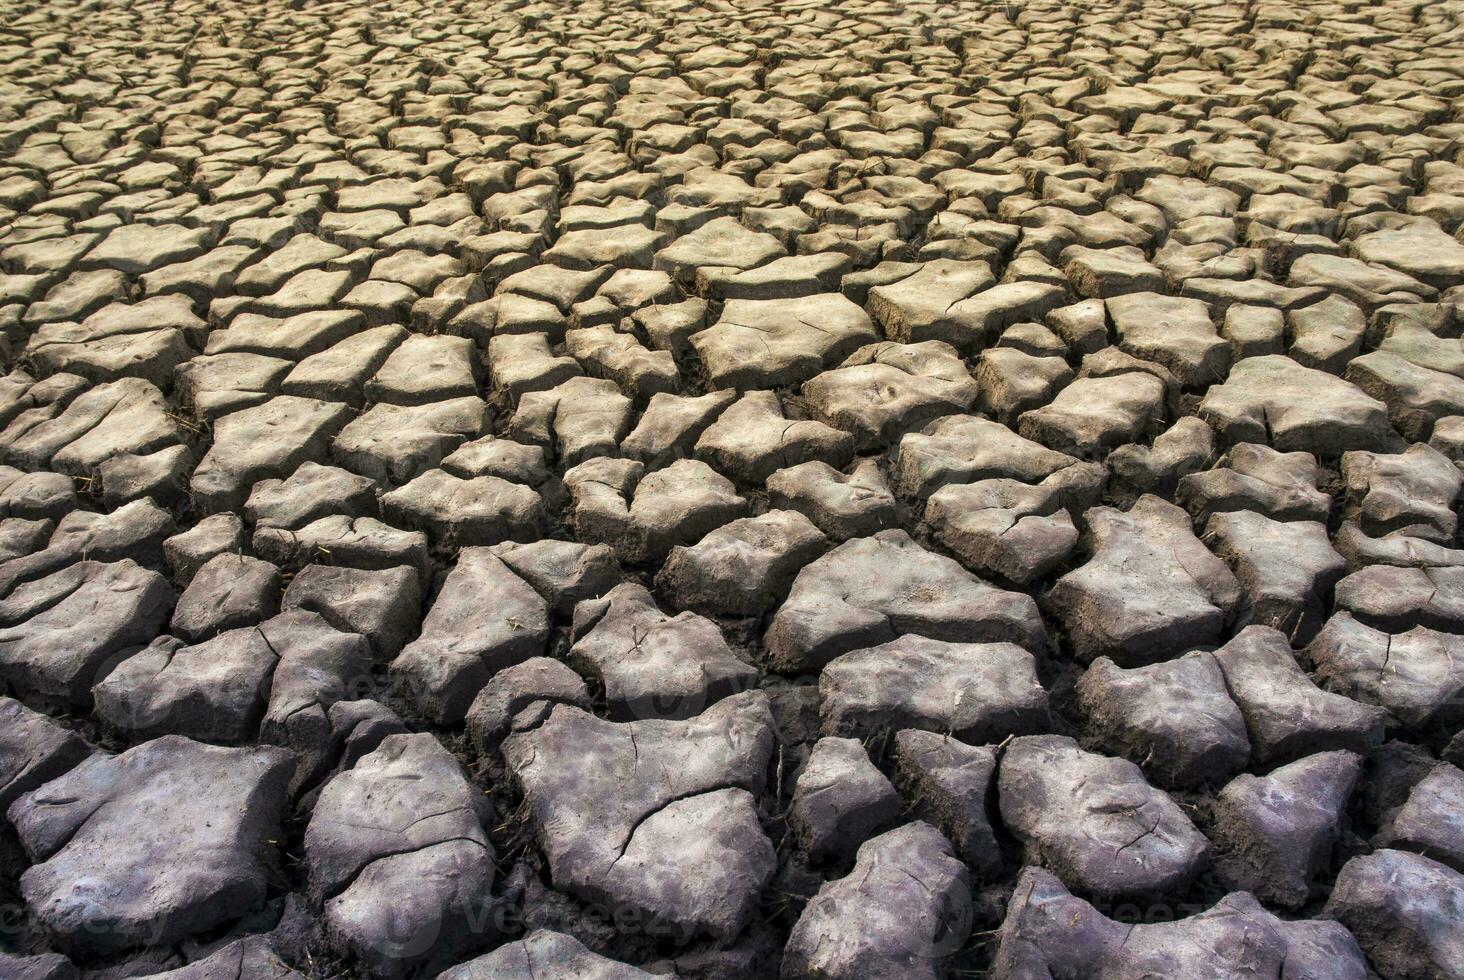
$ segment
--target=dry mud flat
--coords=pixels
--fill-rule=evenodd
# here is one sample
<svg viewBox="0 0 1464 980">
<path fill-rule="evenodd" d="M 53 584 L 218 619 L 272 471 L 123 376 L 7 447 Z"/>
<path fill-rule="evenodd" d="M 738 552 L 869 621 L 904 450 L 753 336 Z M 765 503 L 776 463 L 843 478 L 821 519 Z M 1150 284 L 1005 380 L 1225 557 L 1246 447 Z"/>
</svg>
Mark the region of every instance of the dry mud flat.
<svg viewBox="0 0 1464 980">
<path fill-rule="evenodd" d="M 0 56 L 0 978 L 627 980 L 1166 977 L 1413 980 L 1464 976 L 1464 559 L 1456 504 L 1464 474 L 1464 24 L 1448 2 L 1168 3 L 106 3 L 6 5 Z"/>
</svg>

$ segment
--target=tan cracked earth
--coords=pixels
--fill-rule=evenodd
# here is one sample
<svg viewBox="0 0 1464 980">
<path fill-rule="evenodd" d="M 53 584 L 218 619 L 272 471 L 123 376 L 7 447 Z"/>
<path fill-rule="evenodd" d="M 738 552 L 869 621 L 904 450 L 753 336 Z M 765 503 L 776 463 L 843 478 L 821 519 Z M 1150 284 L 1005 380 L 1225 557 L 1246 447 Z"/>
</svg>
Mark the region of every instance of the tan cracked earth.
<svg viewBox="0 0 1464 980">
<path fill-rule="evenodd" d="M 1464 6 L 1456 0 L 893 2 L 866 0 L 391 3 L 7 1 L 0 35 L 0 980 L 367 978 L 469 980 L 1108 978 L 1335 980 L 1464 978 L 1464 560 L 1457 509 L 1464 452 Z"/>
</svg>

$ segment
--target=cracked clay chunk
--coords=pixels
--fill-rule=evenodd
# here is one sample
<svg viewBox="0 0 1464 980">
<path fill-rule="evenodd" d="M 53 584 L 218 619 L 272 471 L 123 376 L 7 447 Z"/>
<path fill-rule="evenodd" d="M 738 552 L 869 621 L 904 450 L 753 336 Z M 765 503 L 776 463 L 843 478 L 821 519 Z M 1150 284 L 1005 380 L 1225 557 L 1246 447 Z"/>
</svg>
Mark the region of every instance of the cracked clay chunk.
<svg viewBox="0 0 1464 980">
<path fill-rule="evenodd" d="M 780 602 L 799 569 L 825 552 L 828 542 L 808 518 L 796 511 L 772 510 L 758 516 L 731 521 L 691 545 L 673 547 L 655 582 L 674 607 L 693 609 L 708 615 L 755 616 Z"/>
<path fill-rule="evenodd" d="M 1223 671 L 1230 695 L 1240 709 L 1250 735 L 1254 761 L 1258 764 L 1284 762 L 1318 750 L 1343 749 L 1364 753 L 1383 742 L 1385 711 L 1318 688 L 1298 665 L 1285 635 L 1269 627 L 1254 625 L 1246 628 L 1213 654 Z"/>
<path fill-rule="evenodd" d="M 146 455 L 183 442 L 184 430 L 161 391 L 151 383 L 138 378 L 126 378 L 98 385 L 76 396 L 59 414 L 30 425 L 24 415 L 0 432 L 0 460 L 30 470 L 49 470 L 80 478 L 93 477 L 104 462 L 120 454 Z"/>
<path fill-rule="evenodd" d="M 696 454 L 740 482 L 760 485 L 777 470 L 817 460 L 839 469 L 851 461 L 854 453 L 854 438 L 847 433 L 815 420 L 792 420 L 787 417 L 775 391 L 753 391 L 746 394 L 730 406 L 702 433 L 695 445 Z"/>
<path fill-rule="evenodd" d="M 955 304 L 977 292 L 995 285 L 996 279 L 987 263 L 942 259 L 936 259 L 915 268 L 914 272 L 892 283 L 877 285 L 869 290 L 867 307 L 892 339 L 907 342 L 940 338 L 959 329 L 957 324 L 948 322 L 949 312 Z"/>
<path fill-rule="evenodd" d="M 0 602 L 0 677 L 20 700 L 37 707 L 85 707 L 91 704 L 92 686 L 101 671 L 121 653 L 151 642 L 164 628 L 176 599 L 164 577 L 129 560 L 110 563 L 81 561 L 51 575 L 20 585 Z"/>
<path fill-rule="evenodd" d="M 149 974 L 151 980 L 240 980 L 245 977 L 251 980 L 305 980 L 305 975 L 294 970 L 281 960 L 271 948 L 269 938 L 265 936 L 252 935 L 231 943 L 215 952 L 184 967 L 156 974 Z"/>
<path fill-rule="evenodd" d="M 1464 870 L 1464 771 L 1446 761 L 1432 768 L 1411 790 L 1402 806 L 1388 815 L 1376 842 L 1390 847 L 1419 852 L 1449 865 L 1455 870 Z"/>
<path fill-rule="evenodd" d="M 1419 625 L 1394 635 L 1359 621 L 1347 612 L 1339 609 L 1305 650 L 1306 657 L 1315 667 L 1317 681 L 1324 689 L 1364 703 L 1381 706 L 1397 722 L 1412 729 L 1452 728 L 1464 719 L 1464 636 Z"/>
<path fill-rule="evenodd" d="M 402 683 L 426 715 L 443 725 L 462 721 L 475 696 L 496 672 L 542 653 L 548 636 L 548 603 L 489 548 L 464 548 L 423 620 L 421 634 L 405 646 L 390 667 L 393 676 Z"/>
<path fill-rule="evenodd" d="M 1165 385 L 1157 376 L 1142 370 L 1129 370 L 1100 376 L 1082 376 L 1057 393 L 1050 403 L 1021 414 L 1017 428 L 1022 436 L 1061 452 L 1086 458 L 1099 457 L 1106 451 L 1140 440 L 1148 433 L 1162 430 L 1165 417 Z"/>
<path fill-rule="evenodd" d="M 1137 292 L 1108 298 L 1105 303 L 1121 349 L 1135 356 L 1159 363 L 1171 371 L 1185 388 L 1197 389 L 1221 379 L 1230 365 L 1230 351 L 1227 343 L 1219 337 L 1206 304 L 1196 299 L 1164 296 L 1154 292 Z"/>
<path fill-rule="evenodd" d="M 1211 845 L 1169 795 L 1150 786 L 1134 763 L 1081 750 L 1071 738 L 1053 735 L 1019 737 L 1009 744 L 1001 760 L 998 776 L 1000 811 L 1005 825 L 1024 845 L 1030 862 L 1049 868 L 1075 890 L 1106 897 L 1145 895 L 1183 889 L 1206 865 Z"/>
<path fill-rule="evenodd" d="M 546 599 L 554 612 L 570 616 L 579 602 L 606 594 L 623 579 L 623 573 L 610 547 L 550 539 L 543 539 L 532 543 L 504 543 L 490 549 L 516 574 L 527 582 Z"/>
<path fill-rule="evenodd" d="M 1167 788 L 1187 788 L 1205 783 L 1218 784 L 1246 766 L 1250 756 L 1250 743 L 1243 716 L 1230 697 L 1221 671 L 1212 654 L 1196 651 L 1174 660 L 1126 670 L 1104 656 L 1095 661 L 1076 684 L 1077 703 L 1085 719 L 1084 734 L 1105 751 L 1137 763 L 1152 781 Z"/>
<path fill-rule="evenodd" d="M 865 748 L 857 739 L 826 737 L 818 740 L 797 780 L 788 815 L 789 825 L 804 850 L 815 863 L 851 855 L 869 838 L 897 823 L 901 814 L 901 803 L 893 785 L 870 760 Z"/>
<path fill-rule="evenodd" d="M 419 969 L 445 965 L 475 939 L 476 916 L 485 915 L 495 874 L 494 851 L 482 823 L 491 814 L 486 800 L 468 779 L 458 762 L 431 733 L 389 735 L 376 749 L 324 786 L 305 832 L 304 848 L 312 897 L 323 904 L 325 930 L 335 946 L 357 958 L 369 976 L 394 980 L 414 974 Z"/>
<path fill-rule="evenodd" d="M 683 719 L 697 715 L 708 705 L 756 685 L 758 670 L 735 655 L 714 622 L 689 611 L 671 617 L 660 610 L 650 592 L 639 583 L 629 582 L 617 586 L 602 598 L 588 599 L 575 608 L 567 661 L 586 676 L 599 682 L 612 720 Z"/>
<path fill-rule="evenodd" d="M 720 319 L 712 326 L 691 336 L 690 342 L 705 365 L 713 388 L 768 388 L 801 383 L 853 353 L 859 347 L 879 339 L 869 315 L 841 294 L 830 293 L 791 299 L 748 300 L 736 299 L 726 302 Z"/>
<path fill-rule="evenodd" d="M 582 541 L 609 544 L 619 559 L 635 566 L 659 561 L 676 545 L 688 545 L 747 513 L 748 505 L 729 480 L 699 460 L 681 459 L 664 468 L 647 474 L 644 464 L 631 460 L 593 459 L 565 473 L 564 482 L 572 494 L 575 527 Z"/>
<path fill-rule="evenodd" d="M 1309 521 L 1277 521 L 1253 512 L 1242 510 L 1214 515 L 1206 526 L 1204 539 L 1233 569 L 1243 594 L 1236 611 L 1236 625 L 1256 623 L 1281 629 L 1298 645 L 1308 642 L 1325 622 L 1326 610 L 1333 588 L 1346 572 L 1346 560 L 1331 547 L 1325 524 Z"/>
<path fill-rule="evenodd" d="M 242 508 L 256 482 L 269 478 L 283 479 L 294 473 L 301 465 L 323 457 L 331 439 L 346 425 L 352 411 L 345 405 L 286 395 L 279 396 L 259 406 L 238 411 L 216 422 L 213 445 L 192 476 L 191 493 L 206 514 Z"/>
<path fill-rule="evenodd" d="M 1346 484 L 1342 510 L 1342 519 L 1356 522 L 1365 534 L 1376 537 L 1397 533 L 1447 546 L 1453 546 L 1459 520 L 1454 505 L 1464 481 L 1464 475 L 1447 456 L 1428 445 L 1416 443 L 1400 454 L 1390 455 L 1359 451 L 1344 454 L 1341 461 L 1342 476 Z"/>
<path fill-rule="evenodd" d="M 417 406 L 378 404 L 348 422 L 331 441 L 331 455 L 340 466 L 370 478 L 383 486 L 404 484 L 425 471 L 441 465 L 444 459 L 465 442 L 483 435 L 492 421 L 492 409 L 477 397 L 463 397 Z"/>
<path fill-rule="evenodd" d="M 323 724 L 330 702 L 345 696 L 345 688 L 368 674 L 369 648 L 363 636 L 336 631 L 314 612 L 294 611 L 274 617 L 258 625 L 230 630 L 191 647 L 165 637 L 119 664 L 94 690 L 98 716 L 110 726 L 135 738 L 177 733 L 204 741 L 239 744 L 263 734 L 264 740 L 302 748 L 296 736 Z"/>
<path fill-rule="evenodd" d="M 566 980 L 652 980 L 656 975 L 596 954 L 570 935 L 540 928 L 521 940 L 507 944 L 490 953 L 440 973 L 436 980 Z"/>
<path fill-rule="evenodd" d="M 1006 736 L 1032 734 L 1049 730 L 1048 695 L 1038 680 L 1035 659 L 1030 652 L 1010 642 L 974 643 L 946 642 L 908 633 L 882 645 L 841 655 L 824 667 L 819 679 L 822 729 L 826 734 L 864 738 L 911 728 L 942 732 L 974 744 L 1001 742 Z"/>
<path fill-rule="evenodd" d="M 1034 601 L 1030 597 L 996 588 L 971 575 L 954 560 L 921 548 L 904 530 L 893 530 L 846 542 L 804 568 L 795 580 L 789 596 L 773 617 L 765 636 L 773 669 L 792 674 L 817 671 L 841 654 L 887 642 L 906 632 L 941 640 L 970 643 L 1010 642 L 1036 653 L 1046 649 L 1045 632 Z"/>
<path fill-rule="evenodd" d="M 977 398 L 977 385 L 953 347 L 938 341 L 904 345 L 887 342 L 865 346 L 852 353 L 840 366 L 804 383 L 802 390 L 813 414 L 824 423 L 853 433 L 858 451 L 875 451 L 935 417 L 967 411 Z"/>
<path fill-rule="evenodd" d="M 250 523 L 256 528 L 275 528 L 298 529 L 317 519 L 334 514 L 341 514 L 351 517 L 376 516 L 378 509 L 375 484 L 369 479 L 336 467 L 306 461 L 285 479 L 261 480 L 254 484 L 243 510 Z"/>
<path fill-rule="evenodd" d="M 695 230 L 681 236 L 655 253 L 652 265 L 654 269 L 671 273 L 680 283 L 694 283 L 698 269 L 705 267 L 727 267 L 747 269 L 763 265 L 787 253 L 773 236 L 748 230 L 732 217 L 721 217 L 708 222 Z"/>
<path fill-rule="evenodd" d="M 955 415 L 935 420 L 920 432 L 907 434 L 900 441 L 892 472 L 892 482 L 896 493 L 903 497 L 924 499 L 946 484 L 964 484 L 989 479 L 1012 479 L 1027 483 L 1039 483 L 1061 470 L 1080 464 L 1076 458 L 1047 448 L 1014 432 L 999 422 L 968 415 Z"/>
<path fill-rule="evenodd" d="M 1330 865 L 1333 845 L 1340 834 L 1343 812 L 1361 774 L 1361 756 L 1347 751 L 1320 752 L 1273 770 L 1263 778 L 1243 773 L 1224 787 L 1216 796 L 1209 835 L 1215 846 L 1214 862 L 1217 878 L 1228 888 L 1247 891 L 1271 904 L 1293 909 L 1302 906 L 1312 893 L 1314 880 Z"/>
<path fill-rule="evenodd" d="M 636 427 L 622 442 L 620 447 L 623 457 L 639 460 L 654 468 L 666 465 L 679 458 L 690 455 L 699 436 L 737 396 L 734 391 L 717 391 L 696 397 L 682 396 L 661 392 L 652 395 Z"/>
<path fill-rule="evenodd" d="M 1363 261 L 1393 268 L 1436 288 L 1446 288 L 1464 283 L 1464 245 L 1433 223 L 1420 220 L 1405 227 L 1385 229 L 1358 236 L 1352 243 L 1352 253 Z"/>
<path fill-rule="evenodd" d="M 522 397 L 509 425 L 507 435 L 518 441 L 543 447 L 566 468 L 590 459 L 615 455 L 619 444 L 631 432 L 632 401 L 622 394 L 613 381 L 586 377 L 568 379 L 550 390 L 527 393 Z"/>
<path fill-rule="evenodd" d="M 955 846 L 957 852 L 981 880 L 989 880 L 1000 876 L 1006 864 L 993 827 L 998 749 L 994 746 L 971 746 L 949 735 L 911 729 L 897 733 L 894 754 L 895 782 L 915 812 L 938 827 Z"/>
<path fill-rule="evenodd" d="M 297 530 L 278 528 L 264 528 L 255 533 L 252 540 L 253 549 L 263 557 L 282 567 L 296 569 L 313 562 L 324 564 L 365 569 L 380 569 L 403 565 L 412 566 L 424 580 L 429 576 L 427 539 L 424 533 L 401 531 L 372 518 L 350 518 L 343 514 L 317 519 Z"/>
<path fill-rule="evenodd" d="M 503 739 L 513 732 L 534 727 L 541 723 L 557 703 L 571 704 L 588 711 L 591 705 L 588 687 L 576 672 L 560 661 L 546 657 L 535 657 L 498 672 L 477 695 L 466 717 L 467 730 L 473 743 L 484 757 L 495 754 Z"/>
<path fill-rule="evenodd" d="M 865 842 L 859 849 L 853 870 L 845 877 L 825 883 L 806 905 L 791 934 L 783 954 L 781 980 L 863 980 L 875 977 L 909 980 L 938 980 L 945 975 L 945 961 L 965 943 L 971 922 L 970 874 L 940 832 L 927 823 L 914 821 Z"/>
<path fill-rule="evenodd" d="M 829 538 L 841 542 L 850 538 L 870 535 L 896 524 L 896 502 L 876 459 L 865 458 L 857 462 L 847 474 L 824 463 L 813 461 L 782 469 L 767 478 L 766 487 L 771 505 L 801 512 Z"/>
<path fill-rule="evenodd" d="M 1387 349 L 1380 349 L 1353 359 L 1345 372 L 1345 379 L 1367 394 L 1386 403 L 1391 424 L 1409 441 L 1428 440 L 1434 426 L 1445 418 L 1464 414 L 1464 379 L 1453 374 L 1419 365 Z M 1383 446 L 1355 446 L 1347 448 L 1383 449 Z"/>
<path fill-rule="evenodd" d="M 312 564 L 295 574 L 284 593 L 281 605 L 282 610 L 303 609 L 319 614 L 336 629 L 361 635 L 369 641 L 374 659 L 385 662 L 394 657 L 417 627 L 422 604 L 419 579 L 414 569 L 400 565 L 382 569 L 361 569 Z"/>
<path fill-rule="evenodd" d="M 124 505 L 106 514 L 76 509 L 57 522 L 44 548 L 0 564 L 0 594 L 8 593 L 18 585 L 39 579 L 81 561 L 113 562 L 127 560 L 149 569 L 161 569 L 166 551 L 164 544 L 177 531 L 172 515 L 145 498 Z"/>
<path fill-rule="evenodd" d="M 69 946 L 88 952 L 111 953 L 146 944 L 168 945 L 238 918 L 254 910 L 265 899 L 268 876 L 265 853 L 280 837 L 292 760 L 286 751 L 274 748 L 223 748 L 204 745 L 179 736 L 164 736 L 115 756 L 96 754 L 66 774 L 15 801 L 8 814 L 33 864 L 21 877 L 21 892 L 42 923 Z"/>
<path fill-rule="evenodd" d="M 1098 501 L 1107 474 L 1101 465 L 1092 463 L 1082 463 L 1059 470 L 1034 486 L 1008 479 L 992 479 L 944 486 L 929 497 L 924 516 L 934 535 L 972 571 L 996 576 L 1025 587 L 1062 565 L 1078 543 L 1079 534 L 1071 515 L 1081 515 Z"/>
<path fill-rule="evenodd" d="M 1302 521 L 1327 522 L 1332 500 L 1316 486 L 1322 474 L 1315 458 L 1309 451 L 1279 452 L 1264 444 L 1242 443 L 1231 448 L 1212 469 L 1185 475 L 1177 483 L 1175 502 L 1186 508 L 1199 526 L 1205 526 L 1214 514 L 1239 511 L 1254 512 L 1278 521 Z"/>
<path fill-rule="evenodd" d="M 1085 662 L 1105 655 L 1126 668 L 1173 658 L 1193 646 L 1218 642 L 1242 594 L 1238 583 L 1226 564 L 1206 549 L 1192 531 L 1189 517 L 1183 510 L 1156 497 L 1144 495 L 1126 513 L 1107 507 L 1089 509 L 1084 542 L 1093 555 L 1088 563 L 1062 577 L 1044 599 L 1048 607 L 1065 625 L 1075 653 Z"/>
<path fill-rule="evenodd" d="M 1336 587 L 1335 600 L 1338 613 L 1345 611 L 1368 625 L 1391 632 L 1403 632 L 1418 626 L 1453 633 L 1464 633 L 1464 567 L 1417 568 L 1371 565 L 1357 571 L 1341 580 Z"/>
<path fill-rule="evenodd" d="M 1283 920 L 1271 914 L 1248 892 L 1233 892 L 1203 912 L 1179 920 L 1137 924 L 1108 918 L 1087 902 L 1071 894 L 1057 877 L 1041 868 L 1027 868 L 1018 880 L 1000 932 L 992 976 L 997 980 L 1023 980 L 1034 977 L 1202 977 L 1231 980 L 1262 976 L 1283 977 L 1287 980 L 1366 980 L 1373 975 L 1353 935 L 1338 922 L 1324 920 Z"/>
<path fill-rule="evenodd" d="M 491 475 L 463 479 L 442 469 L 432 469 L 382 496 L 380 500 L 383 515 L 398 526 L 426 532 L 443 551 L 450 551 L 457 547 L 499 544 L 505 540 L 528 542 L 538 539 L 544 520 L 542 498 L 532 488 Z"/>
<path fill-rule="evenodd" d="M 1199 415 L 1214 428 L 1225 443 L 1250 442 L 1265 443 L 1282 452 L 1305 451 L 1332 459 L 1347 451 L 1359 449 L 1385 451 L 1396 438 L 1388 421 L 1387 406 L 1351 383 L 1326 372 L 1304 366 L 1281 354 L 1245 358 L 1235 365 L 1224 383 L 1211 387 L 1199 405 Z"/>
<path fill-rule="evenodd" d="M 1399 850 L 1385 849 L 1350 859 L 1339 874 L 1322 914 L 1349 928 L 1380 974 L 1388 977 L 1449 978 L 1458 976 L 1459 963 L 1464 963 L 1464 874 L 1427 857 Z"/>
<path fill-rule="evenodd" d="M 758 821 L 754 797 L 761 792 L 774 745 L 774 724 L 766 694 L 753 690 L 725 698 L 695 718 L 681 721 L 647 720 L 616 724 L 561 703 L 539 727 L 512 735 L 502 744 L 505 761 L 525 796 L 528 813 L 555 884 L 590 901 L 631 908 L 678 935 L 708 934 L 727 940 L 747 926 L 776 867 L 775 854 Z"/>
<path fill-rule="evenodd" d="M 259 623 L 277 613 L 282 585 L 278 568 L 269 563 L 243 555 L 226 553 L 214 556 L 200 569 L 180 596 L 170 623 L 171 632 L 191 642 L 199 642 L 227 630 Z"/>
<path fill-rule="evenodd" d="M 12 698 L 0 697 L 0 814 L 19 797 L 62 775 L 90 756 L 93 750 L 81 736 L 43 714 L 33 711 Z"/>
</svg>

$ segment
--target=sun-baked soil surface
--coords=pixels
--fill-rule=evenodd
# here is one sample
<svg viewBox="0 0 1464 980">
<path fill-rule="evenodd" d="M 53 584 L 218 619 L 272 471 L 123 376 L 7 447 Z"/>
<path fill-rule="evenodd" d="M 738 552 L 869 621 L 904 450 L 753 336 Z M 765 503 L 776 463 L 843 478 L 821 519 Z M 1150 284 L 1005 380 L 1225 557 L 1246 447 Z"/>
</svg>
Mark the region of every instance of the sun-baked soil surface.
<svg viewBox="0 0 1464 980">
<path fill-rule="evenodd" d="M 1451 0 L 1261 2 L 380 2 L 95 0 L 0 7 L 0 980 L 328 978 L 483 980 L 899 980 L 1133 977 L 1325 980 L 1464 978 L 1464 559 L 1457 510 L 1464 456 L 1464 8 Z"/>
</svg>

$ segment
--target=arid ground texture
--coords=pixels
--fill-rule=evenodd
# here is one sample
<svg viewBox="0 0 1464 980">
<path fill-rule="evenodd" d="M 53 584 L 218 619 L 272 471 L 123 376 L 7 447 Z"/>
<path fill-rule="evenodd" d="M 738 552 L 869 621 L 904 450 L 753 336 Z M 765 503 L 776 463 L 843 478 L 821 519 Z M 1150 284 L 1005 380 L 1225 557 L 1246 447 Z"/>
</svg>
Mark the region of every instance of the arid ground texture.
<svg viewBox="0 0 1464 980">
<path fill-rule="evenodd" d="M 964 980 L 1440 980 L 1464 978 L 1464 548 L 1464 4 L 1457 0 L 1071 0 L 916 2 L 873 0 L 363 0 L 0 0 L 0 980 Z"/>
</svg>

